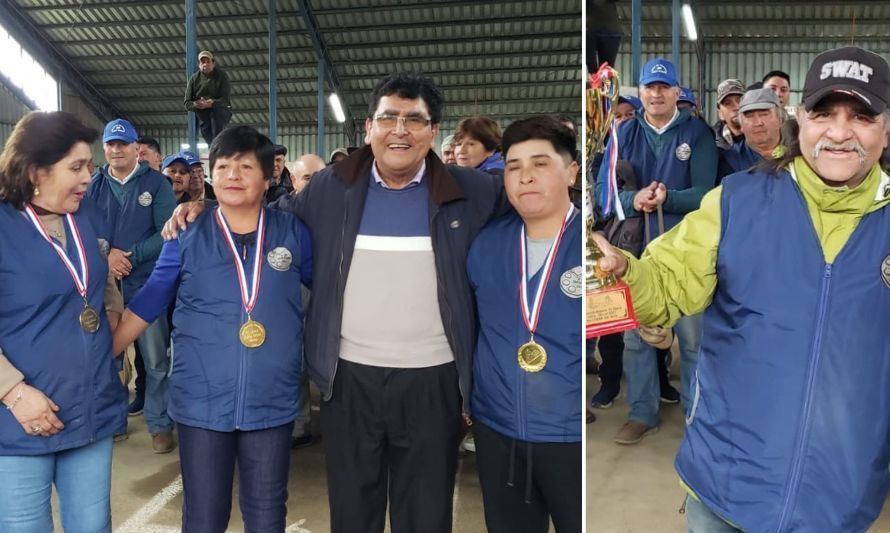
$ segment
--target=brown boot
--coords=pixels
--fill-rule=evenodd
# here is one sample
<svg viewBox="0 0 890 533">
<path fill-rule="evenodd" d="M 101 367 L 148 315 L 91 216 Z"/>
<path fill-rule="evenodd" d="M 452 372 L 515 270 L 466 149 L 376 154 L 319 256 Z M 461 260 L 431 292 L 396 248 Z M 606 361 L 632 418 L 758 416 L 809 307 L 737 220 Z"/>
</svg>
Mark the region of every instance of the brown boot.
<svg viewBox="0 0 890 533">
<path fill-rule="evenodd" d="M 622 426 L 615 436 L 614 441 L 619 444 L 628 445 L 639 443 L 645 436 L 658 432 L 658 426 L 649 426 L 637 421 L 629 420 Z"/>
<path fill-rule="evenodd" d="M 175 443 L 172 435 L 172 431 L 166 431 L 152 434 L 152 446 L 154 453 L 161 454 L 171 452 L 175 447 Z"/>
</svg>

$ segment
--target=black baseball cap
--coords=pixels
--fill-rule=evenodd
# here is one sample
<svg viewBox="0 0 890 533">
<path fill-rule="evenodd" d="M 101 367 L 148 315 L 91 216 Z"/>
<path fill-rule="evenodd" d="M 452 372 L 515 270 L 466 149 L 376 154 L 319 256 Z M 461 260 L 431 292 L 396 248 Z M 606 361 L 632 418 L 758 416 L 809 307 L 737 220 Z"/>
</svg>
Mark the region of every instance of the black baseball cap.
<svg viewBox="0 0 890 533">
<path fill-rule="evenodd" d="M 858 47 L 849 46 L 823 52 L 815 58 L 807 73 L 803 93 L 804 108 L 808 111 L 812 110 L 822 99 L 831 94 L 838 93 L 852 96 L 859 100 L 875 115 L 882 113 L 890 102 L 890 66 L 880 55 Z"/>
</svg>

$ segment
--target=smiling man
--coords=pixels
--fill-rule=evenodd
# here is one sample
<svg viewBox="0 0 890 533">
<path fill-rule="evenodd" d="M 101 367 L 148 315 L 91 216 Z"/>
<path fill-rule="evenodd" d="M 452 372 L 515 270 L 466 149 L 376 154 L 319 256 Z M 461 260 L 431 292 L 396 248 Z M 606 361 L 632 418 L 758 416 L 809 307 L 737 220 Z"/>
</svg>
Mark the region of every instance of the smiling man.
<svg viewBox="0 0 890 533">
<path fill-rule="evenodd" d="M 538 116 L 513 122 L 502 135 L 506 161 L 504 178 L 507 195 L 516 211 L 488 225 L 473 242 L 468 259 L 467 269 L 479 311 L 480 332 L 475 354 L 472 402 L 477 461 L 488 531 L 492 533 L 547 533 L 551 519 L 560 533 L 581 532 L 581 359 L 582 334 L 580 325 L 582 286 L 582 217 L 570 201 L 568 189 L 573 183 L 579 166 L 574 160 L 575 133 L 551 116 Z M 546 352 L 546 360 L 528 358 Z"/>
<path fill-rule="evenodd" d="M 472 378 L 472 353 L 476 338 L 476 315 L 466 271 L 467 252 L 474 237 L 489 220 L 509 211 L 502 179 L 482 171 L 444 165 L 432 150 L 442 117 L 443 95 L 430 79 L 414 73 L 396 73 L 381 80 L 373 90 L 365 126 L 365 145 L 344 160 L 317 173 L 299 194 L 282 197 L 276 204 L 297 214 L 312 232 L 315 277 L 305 336 L 305 352 L 310 377 L 323 393 L 322 414 L 332 533 L 383 532 L 388 505 L 392 532 L 446 533 L 452 531 L 452 506 L 461 416 L 468 417 Z M 195 219 L 201 206 L 183 203 L 169 229 Z"/>
<path fill-rule="evenodd" d="M 720 149 L 720 158 L 718 172 L 718 179 L 730 174 L 747 170 L 764 160 L 779 157 L 785 152 L 781 145 L 782 137 L 782 128 L 785 118 L 785 111 L 781 106 L 778 98 L 772 90 L 764 88 L 747 91 L 741 100 L 738 111 L 744 139 L 727 149 Z"/>
<path fill-rule="evenodd" d="M 865 531 L 879 515 L 890 488 L 890 369 L 885 317 L 890 313 L 890 257 L 886 240 L 890 230 L 890 180 L 877 163 L 889 140 L 890 68 L 881 56 L 852 46 L 818 54 L 808 71 L 797 117 L 800 127 L 798 142 L 769 170 L 728 176 L 678 227 L 648 247 L 641 261 L 617 252 L 603 239 L 597 238 L 606 255 L 598 267 L 623 277 L 630 286 L 638 318 L 648 323 L 671 324 L 681 316 L 704 312 L 704 330 L 693 404 L 675 466 L 688 493 L 686 512 L 690 532 L 779 531 Z"/>
<path fill-rule="evenodd" d="M 704 122 L 692 116 L 689 109 L 677 109 L 679 90 L 674 64 L 661 58 L 648 61 L 641 71 L 639 88 L 643 109 L 638 111 L 634 119 L 623 122 L 618 129 L 618 159 L 629 161 L 637 178 L 636 190 L 622 191 L 619 195 L 624 212 L 630 217 L 648 216 L 650 232 L 645 242 L 658 236 L 659 218 L 656 211 L 661 207 L 665 229 L 674 228 L 688 213 L 698 209 L 703 195 L 714 186 L 717 172 L 717 151 L 712 132 Z M 655 348 L 643 342 L 637 329 L 625 332 L 624 370 L 627 381 L 627 398 L 630 409 L 628 420 L 616 434 L 615 441 L 620 444 L 635 444 L 658 429 L 658 414 L 661 391 L 659 384 Z M 701 332 L 700 316 L 685 317 L 675 328 L 682 356 L 682 384 L 681 397 L 686 410 L 691 406 L 691 378 L 694 374 Z M 607 160 L 601 167 L 597 181 L 597 190 L 602 187 L 608 168 Z"/>
</svg>

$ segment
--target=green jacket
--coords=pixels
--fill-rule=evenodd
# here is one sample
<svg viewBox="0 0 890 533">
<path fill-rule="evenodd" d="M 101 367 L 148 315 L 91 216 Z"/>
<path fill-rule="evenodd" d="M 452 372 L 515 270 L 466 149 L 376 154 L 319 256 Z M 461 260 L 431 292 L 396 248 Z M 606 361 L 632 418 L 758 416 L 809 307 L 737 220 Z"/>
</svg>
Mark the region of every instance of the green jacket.
<svg viewBox="0 0 890 533">
<path fill-rule="evenodd" d="M 693 315 L 701 312 L 709 306 L 717 284 L 716 264 L 721 230 L 721 186 L 705 194 L 699 209 L 687 215 L 677 226 L 649 244 L 641 258 L 637 259 L 628 253 L 624 253 L 630 263 L 623 279 L 631 287 L 631 296 L 637 317 L 641 324 L 671 326 L 682 316 Z M 890 178 L 876 163 L 863 182 L 855 188 L 827 186 L 810 168 L 802 156 L 798 156 L 787 168 L 790 174 L 781 179 L 794 179 L 800 190 L 821 243 L 826 263 L 832 263 L 865 214 L 882 208 L 890 202 Z M 763 261 L 771 261 L 771 257 L 762 257 Z"/>
<path fill-rule="evenodd" d="M 212 107 L 217 108 L 223 108 L 230 107 L 230 82 L 228 76 L 220 67 L 216 66 L 208 77 L 199 71 L 192 75 L 188 82 L 185 94 L 184 106 L 187 111 L 195 111 L 194 105 L 194 101 L 203 97 L 215 100 Z"/>
</svg>

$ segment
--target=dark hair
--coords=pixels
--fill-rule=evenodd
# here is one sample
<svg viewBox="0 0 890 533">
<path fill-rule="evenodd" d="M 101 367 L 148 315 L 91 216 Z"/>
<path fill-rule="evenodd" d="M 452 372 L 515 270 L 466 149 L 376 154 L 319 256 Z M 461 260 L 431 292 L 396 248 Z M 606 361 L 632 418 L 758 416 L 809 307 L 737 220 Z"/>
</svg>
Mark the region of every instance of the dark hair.
<svg viewBox="0 0 890 533">
<path fill-rule="evenodd" d="M 789 74 L 783 71 L 779 70 L 774 70 L 767 73 L 762 79 L 762 83 L 766 83 L 767 80 L 773 77 L 780 77 L 786 80 L 790 84 L 791 82 Z"/>
<path fill-rule="evenodd" d="M 66 112 L 40 112 L 36 111 L 28 114 L 18 122 L 7 140 L 5 147 L 0 157 L 0 200 L 8 202 L 18 209 L 23 209 L 25 205 L 31 201 L 34 194 L 34 186 L 30 178 L 30 173 L 39 168 L 47 168 L 55 164 L 65 157 L 78 142 L 90 144 L 98 138 L 98 131 L 85 125 L 73 114 Z"/>
<path fill-rule="evenodd" d="M 388 76 L 379 81 L 372 92 L 372 98 L 369 108 L 368 117 L 372 118 L 379 104 L 380 99 L 384 96 L 396 95 L 402 98 L 409 99 L 421 98 L 426 104 L 429 110 L 432 124 L 440 124 L 444 99 L 441 91 L 430 78 L 415 72 L 399 72 Z"/>
<path fill-rule="evenodd" d="M 570 160 L 574 160 L 576 156 L 576 137 L 573 131 L 551 115 L 536 115 L 531 117 L 515 121 L 508 126 L 504 132 L 502 139 L 502 146 L 505 160 L 510 147 L 514 144 L 537 139 L 550 142 L 557 153 L 567 156 Z"/>
<path fill-rule="evenodd" d="M 499 149 L 501 142 L 502 132 L 500 126 L 492 119 L 485 117 L 474 117 L 461 120 L 457 126 L 453 137 L 454 143 L 457 144 L 467 137 L 471 138 L 483 144 L 486 150 L 493 152 Z"/>
<path fill-rule="evenodd" d="M 279 155 L 286 156 L 288 152 L 287 147 L 283 145 L 279 145 L 278 144 L 274 145 L 274 155 L 278 156 Z"/>
<path fill-rule="evenodd" d="M 147 137 L 141 137 L 136 140 L 137 144 L 147 145 L 148 146 L 157 153 L 161 154 L 160 146 L 157 140 L 153 138 Z"/>
<path fill-rule="evenodd" d="M 265 180 L 270 180 L 272 176 L 274 167 L 274 145 L 270 139 L 251 126 L 241 125 L 225 128 L 212 142 L 209 149 L 209 161 L 211 172 L 214 168 L 216 159 L 220 157 L 231 157 L 239 154 L 252 153 L 256 156 L 261 166 Z"/>
<path fill-rule="evenodd" d="M 558 121 L 562 123 L 568 127 L 574 132 L 576 132 L 578 128 L 574 116 L 566 113 L 562 113 L 555 116 Z M 571 124 L 571 126 L 568 125 Z"/>
</svg>

